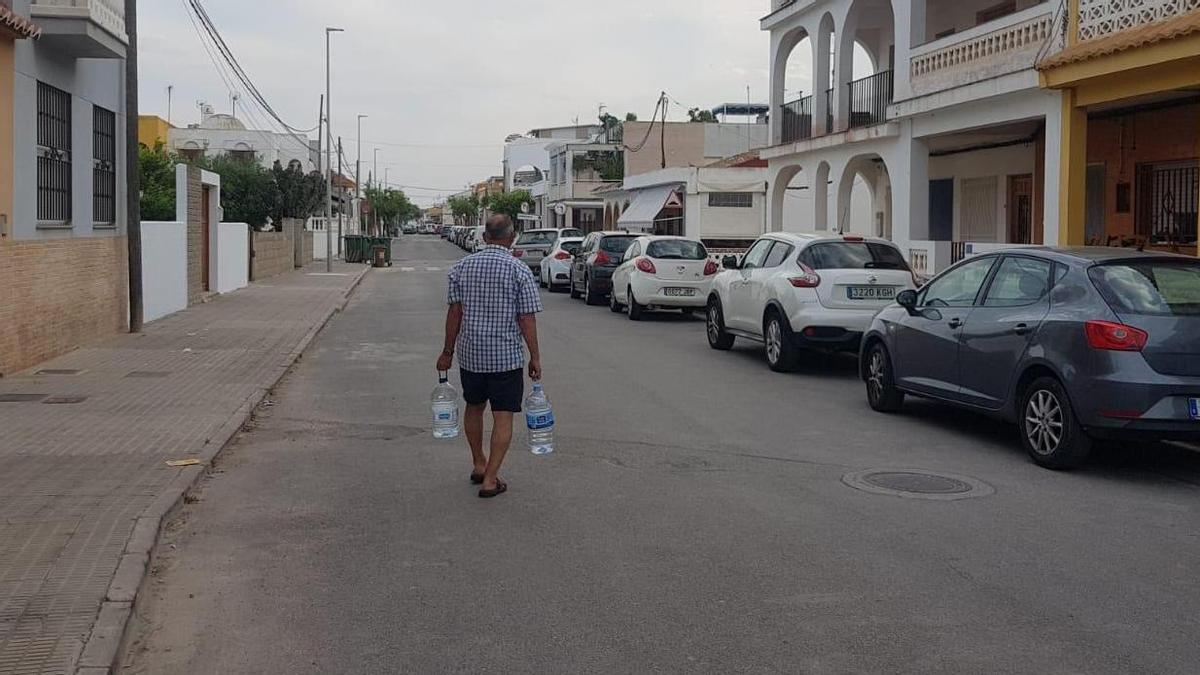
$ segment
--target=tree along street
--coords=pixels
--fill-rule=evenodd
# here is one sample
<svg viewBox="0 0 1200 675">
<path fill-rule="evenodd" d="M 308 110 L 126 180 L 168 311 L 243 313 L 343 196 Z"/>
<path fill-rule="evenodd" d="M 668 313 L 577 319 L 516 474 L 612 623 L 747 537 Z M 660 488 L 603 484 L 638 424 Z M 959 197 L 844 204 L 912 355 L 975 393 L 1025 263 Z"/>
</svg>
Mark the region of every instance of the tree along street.
<svg viewBox="0 0 1200 675">
<path fill-rule="evenodd" d="M 637 323 L 558 294 L 542 294 L 548 310 L 539 317 L 545 382 L 557 415 L 556 454 L 533 458 L 517 438 L 504 473 L 511 490 L 495 502 L 476 499 L 465 441 L 434 441 L 429 432 L 428 396 L 441 343 L 446 269 L 461 253 L 434 237 L 409 236 L 397 243 L 395 267 L 370 273 L 345 313 L 333 320 L 239 442 L 227 451 L 194 502 L 168 530 L 138 612 L 139 631 L 125 658 L 133 673 L 361 672 L 1090 672 L 1189 673 L 1200 658 L 1191 626 L 1200 610 L 1195 560 L 1200 559 L 1200 455 L 1177 447 L 1103 450 L 1085 470 L 1058 474 L 1029 463 L 1009 426 L 918 400 L 891 417 L 870 411 L 852 359 L 813 357 L 796 375 L 773 374 L 763 364 L 760 347 L 740 343 L 730 354 L 710 351 L 701 319 L 661 313 Z M 881 468 L 957 474 L 979 490 L 966 500 L 912 499 L 866 491 L 858 472 Z"/>
</svg>

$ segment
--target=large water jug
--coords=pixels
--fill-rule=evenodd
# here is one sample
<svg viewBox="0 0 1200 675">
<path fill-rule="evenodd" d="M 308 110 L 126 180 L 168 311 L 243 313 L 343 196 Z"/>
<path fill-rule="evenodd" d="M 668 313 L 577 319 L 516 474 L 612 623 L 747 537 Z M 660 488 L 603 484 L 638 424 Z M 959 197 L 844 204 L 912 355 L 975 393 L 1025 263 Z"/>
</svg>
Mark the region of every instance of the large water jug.
<svg viewBox="0 0 1200 675">
<path fill-rule="evenodd" d="M 459 421 L 458 392 L 448 381 L 448 377 L 446 373 L 440 371 L 438 384 L 433 391 L 431 397 L 431 403 L 433 418 L 433 436 L 438 439 L 447 439 L 456 438 L 459 434 Z"/>
<path fill-rule="evenodd" d="M 524 402 L 530 447 L 531 452 L 536 455 L 546 455 L 552 453 L 554 449 L 553 438 L 554 425 L 555 421 L 552 408 L 540 382 L 534 382 L 532 391 Z"/>
</svg>

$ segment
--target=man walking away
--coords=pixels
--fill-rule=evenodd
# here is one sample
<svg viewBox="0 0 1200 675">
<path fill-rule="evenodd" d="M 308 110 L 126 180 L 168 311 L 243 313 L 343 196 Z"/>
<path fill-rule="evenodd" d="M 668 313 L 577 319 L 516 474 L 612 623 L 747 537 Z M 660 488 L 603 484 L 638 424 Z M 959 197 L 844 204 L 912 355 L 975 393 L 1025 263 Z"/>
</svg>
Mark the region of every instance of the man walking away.
<svg viewBox="0 0 1200 675">
<path fill-rule="evenodd" d="M 508 486 L 497 476 L 512 439 L 514 413 L 520 413 L 524 390 L 522 338 L 529 351 L 529 377 L 535 381 L 542 379 L 535 314 L 543 310 L 536 281 L 528 267 L 512 255 L 510 250 L 515 238 L 513 223 L 507 215 L 496 215 L 489 219 L 484 232 L 485 247 L 455 264 L 448 274 L 448 307 L 444 350 L 436 363 L 439 371 L 449 371 L 457 349 L 464 398 L 467 404 L 464 425 L 473 460 L 472 483 L 481 485 L 479 497 L 492 498 L 506 491 Z M 493 426 L 488 455 L 483 452 L 483 414 L 489 403 L 492 411 Z"/>
</svg>

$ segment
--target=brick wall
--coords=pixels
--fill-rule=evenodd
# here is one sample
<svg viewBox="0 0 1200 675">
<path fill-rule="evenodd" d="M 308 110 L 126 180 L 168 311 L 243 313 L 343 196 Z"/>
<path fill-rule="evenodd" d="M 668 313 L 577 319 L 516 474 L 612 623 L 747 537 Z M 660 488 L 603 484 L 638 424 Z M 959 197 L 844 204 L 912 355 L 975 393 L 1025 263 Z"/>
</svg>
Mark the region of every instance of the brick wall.
<svg viewBox="0 0 1200 675">
<path fill-rule="evenodd" d="M 187 169 L 187 261 L 188 271 L 187 275 L 188 305 L 194 304 L 200 301 L 204 293 L 202 271 L 202 247 L 208 245 L 203 240 L 202 220 L 203 210 L 203 187 L 201 181 L 201 169 L 189 165 Z"/>
<path fill-rule="evenodd" d="M 250 277 L 252 281 L 257 281 L 294 270 L 295 251 L 292 240 L 286 232 L 261 232 L 253 231 L 251 235 L 251 260 Z"/>
<path fill-rule="evenodd" d="M 40 241 L 0 241 L 0 322 L 0 375 L 8 375 L 128 328 L 126 242 L 125 237 L 98 237 L 94 238 L 63 238 Z"/>
</svg>

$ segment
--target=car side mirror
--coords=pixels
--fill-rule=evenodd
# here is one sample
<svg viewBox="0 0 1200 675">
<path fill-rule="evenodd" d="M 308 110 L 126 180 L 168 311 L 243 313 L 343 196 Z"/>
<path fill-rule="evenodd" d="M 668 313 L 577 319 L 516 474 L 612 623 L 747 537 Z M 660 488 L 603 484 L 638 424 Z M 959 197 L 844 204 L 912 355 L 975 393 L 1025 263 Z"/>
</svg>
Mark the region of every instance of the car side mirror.
<svg viewBox="0 0 1200 675">
<path fill-rule="evenodd" d="M 731 255 L 727 255 L 722 258 L 722 265 L 725 269 L 730 270 L 735 270 L 739 268 L 739 265 L 736 256 Z"/>
<path fill-rule="evenodd" d="M 902 307 L 909 311 L 910 314 L 914 312 L 917 306 L 918 296 L 916 291 L 909 289 L 907 289 L 900 292 L 896 298 L 896 302 Z"/>
</svg>

